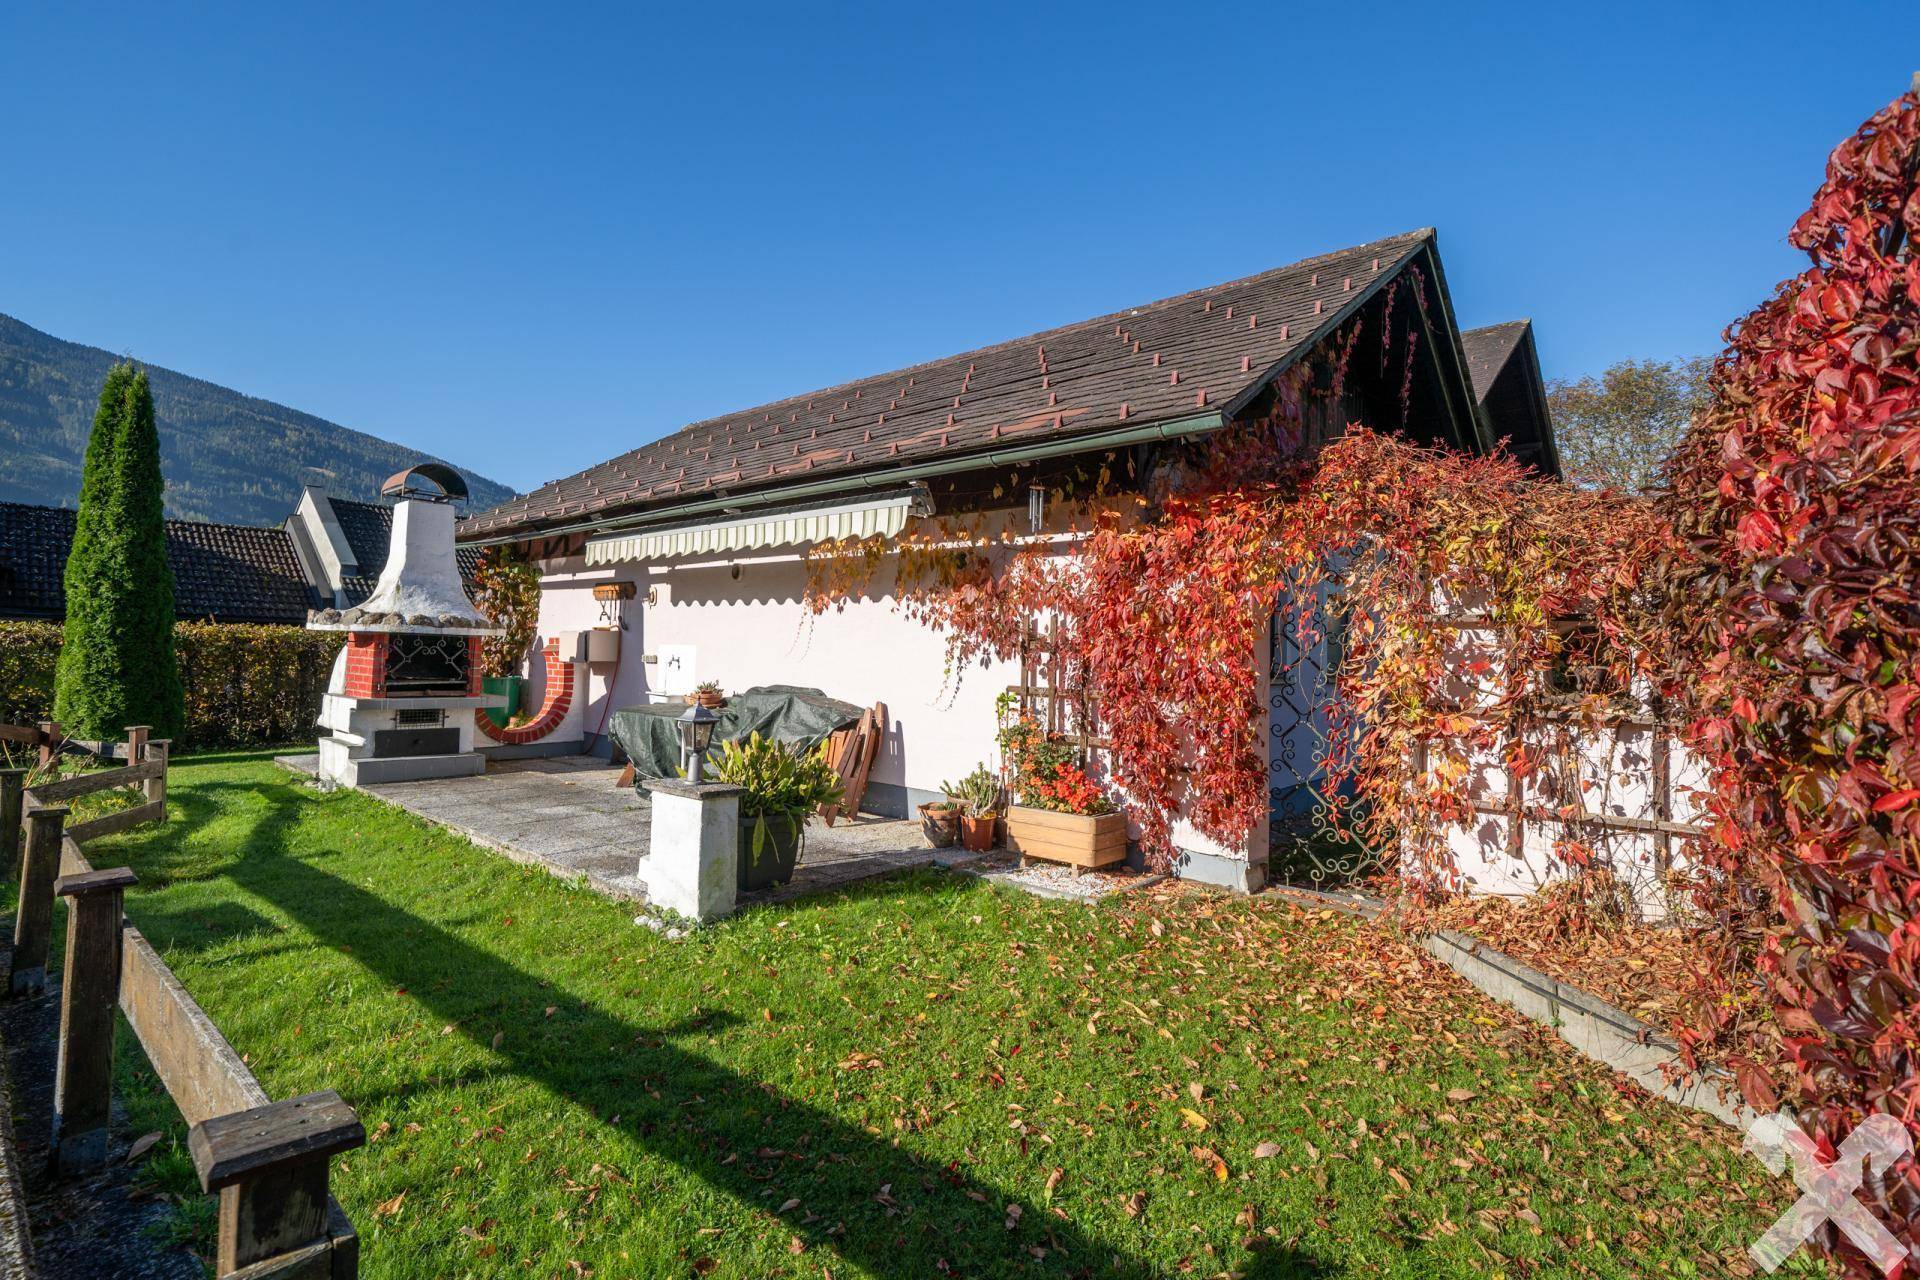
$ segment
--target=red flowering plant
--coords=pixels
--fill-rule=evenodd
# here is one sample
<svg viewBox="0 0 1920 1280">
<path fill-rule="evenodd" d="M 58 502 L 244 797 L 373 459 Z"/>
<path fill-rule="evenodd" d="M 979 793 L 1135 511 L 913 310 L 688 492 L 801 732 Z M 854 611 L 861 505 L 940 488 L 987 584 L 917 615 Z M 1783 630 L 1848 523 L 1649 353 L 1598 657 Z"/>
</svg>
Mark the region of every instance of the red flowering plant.
<svg viewBox="0 0 1920 1280">
<path fill-rule="evenodd" d="M 1049 733 L 1030 712 L 1019 707 L 1012 694 L 1003 694 L 995 701 L 999 724 L 997 739 L 1001 752 L 1006 783 L 1020 805 L 1080 815 L 1098 815 L 1117 811 L 1103 786 L 1085 772 L 1080 751 L 1062 735 Z"/>
<path fill-rule="evenodd" d="M 1065 813 L 1086 816 L 1107 814 L 1115 811 L 1115 806 L 1101 785 L 1088 776 L 1078 765 L 1069 764 L 1058 767 L 1051 779 L 1035 781 L 1023 791 L 1023 800 L 1030 800 L 1038 807 Z"/>
</svg>

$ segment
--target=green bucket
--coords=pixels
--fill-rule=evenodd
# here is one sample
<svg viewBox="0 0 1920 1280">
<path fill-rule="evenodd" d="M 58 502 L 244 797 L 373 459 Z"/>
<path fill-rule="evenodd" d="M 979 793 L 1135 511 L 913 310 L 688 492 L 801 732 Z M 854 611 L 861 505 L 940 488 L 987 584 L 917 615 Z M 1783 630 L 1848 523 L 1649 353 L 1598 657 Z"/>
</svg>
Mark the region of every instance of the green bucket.
<svg viewBox="0 0 1920 1280">
<path fill-rule="evenodd" d="M 524 679 L 516 676 L 482 678 L 483 694 L 499 701 L 482 708 L 495 725 L 504 727 L 520 709 Z"/>
</svg>

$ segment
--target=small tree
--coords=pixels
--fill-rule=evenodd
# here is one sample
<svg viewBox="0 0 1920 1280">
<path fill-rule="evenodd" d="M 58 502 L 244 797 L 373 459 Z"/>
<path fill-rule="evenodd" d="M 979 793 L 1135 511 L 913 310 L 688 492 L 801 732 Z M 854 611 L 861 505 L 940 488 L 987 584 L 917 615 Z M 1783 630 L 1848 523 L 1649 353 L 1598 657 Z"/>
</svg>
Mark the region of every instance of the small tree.
<svg viewBox="0 0 1920 1280">
<path fill-rule="evenodd" d="M 1599 379 L 1555 380 L 1549 385 L 1548 400 L 1559 449 L 1569 477 L 1578 482 L 1609 485 L 1626 493 L 1644 494 L 1656 486 L 1666 461 L 1697 413 L 1710 403 L 1705 381 L 1711 365 L 1704 357 L 1677 362 L 1624 360 L 1609 367 Z"/>
<path fill-rule="evenodd" d="M 112 368 L 102 390 L 86 454 L 75 535 L 65 571 L 66 618 L 55 684 L 55 716 L 73 737 L 118 738 L 130 724 L 149 724 L 157 738 L 179 737 L 184 723 L 184 698 L 173 646 L 174 580 L 167 561 L 158 435 L 150 387 L 145 373 L 124 364 Z"/>
</svg>

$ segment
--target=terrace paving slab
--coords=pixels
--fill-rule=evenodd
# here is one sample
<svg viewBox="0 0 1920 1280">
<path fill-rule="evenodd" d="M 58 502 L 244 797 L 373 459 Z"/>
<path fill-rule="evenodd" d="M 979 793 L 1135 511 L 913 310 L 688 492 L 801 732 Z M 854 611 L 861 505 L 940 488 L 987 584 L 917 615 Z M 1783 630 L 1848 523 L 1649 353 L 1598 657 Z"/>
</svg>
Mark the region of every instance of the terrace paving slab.
<svg viewBox="0 0 1920 1280">
<path fill-rule="evenodd" d="M 584 879 L 592 889 L 618 900 L 646 903 L 645 862 L 650 846 L 651 801 L 645 790 L 618 786 L 619 769 L 591 755 L 490 762 L 484 775 L 371 785 L 364 791 L 525 865 L 539 866 L 567 880 Z M 810 823 L 794 878 L 788 884 L 740 895 L 739 906 L 776 904 L 910 869 L 939 866 L 1042 897 L 1088 902 L 1159 879 L 1120 867 L 1094 872 L 1037 862 L 1022 867 L 1018 854 L 928 847 L 917 822 L 864 815 L 840 818 L 833 826 Z M 281 766 L 311 776 L 317 768 L 317 755 L 276 757 Z"/>
<path fill-rule="evenodd" d="M 489 762 L 485 774 L 472 776 L 364 786 L 366 792 L 523 864 L 538 866 L 568 881 L 582 879 L 593 889 L 615 899 L 645 903 L 645 862 L 651 842 L 651 804 L 644 791 L 618 785 L 620 770 L 593 756 L 572 756 Z M 832 825 L 810 824 L 795 876 L 786 886 L 741 895 L 740 906 L 786 901 L 909 868 L 934 865 L 937 851 L 927 848 L 918 823 L 858 814 Z M 311 772 L 302 757 L 284 757 L 278 763 L 298 772 Z"/>
</svg>

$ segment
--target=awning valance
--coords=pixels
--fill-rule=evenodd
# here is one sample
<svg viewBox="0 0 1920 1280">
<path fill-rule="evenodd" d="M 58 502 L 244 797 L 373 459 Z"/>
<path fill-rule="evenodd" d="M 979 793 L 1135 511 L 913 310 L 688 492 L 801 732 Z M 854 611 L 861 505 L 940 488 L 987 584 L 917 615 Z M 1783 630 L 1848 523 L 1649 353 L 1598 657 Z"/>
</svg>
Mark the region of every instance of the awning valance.
<svg viewBox="0 0 1920 1280">
<path fill-rule="evenodd" d="M 588 540 L 584 553 L 588 566 L 628 562 L 668 560 L 773 547 L 805 545 L 832 540 L 880 535 L 890 537 L 899 534 L 924 498 L 911 492 L 845 503 L 606 535 Z"/>
</svg>

